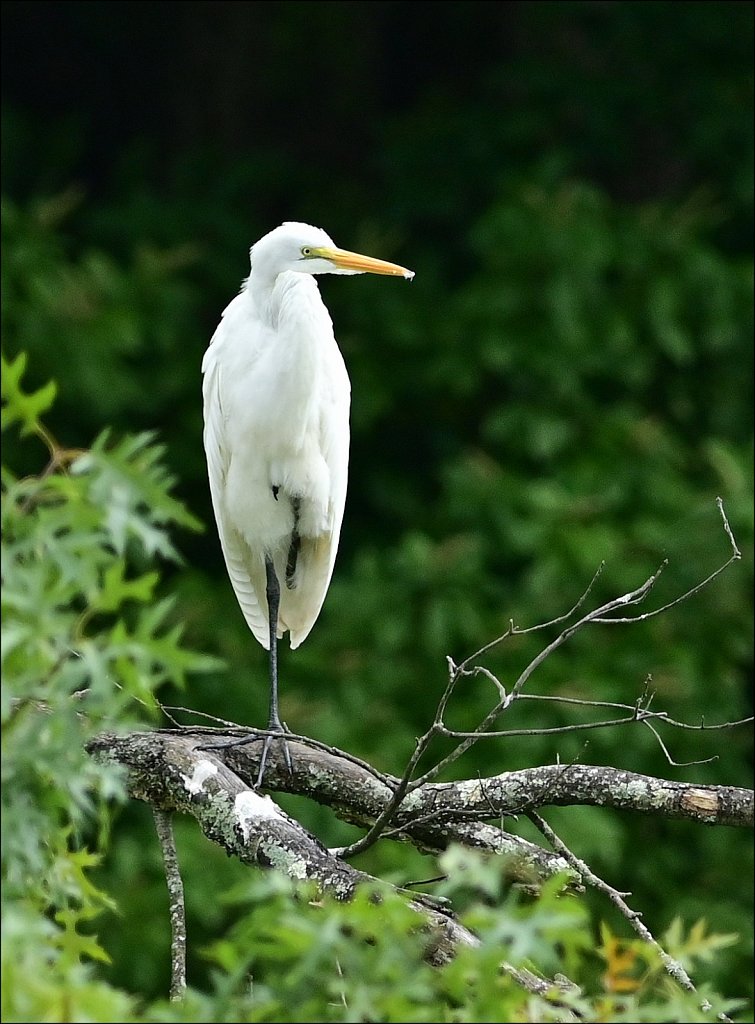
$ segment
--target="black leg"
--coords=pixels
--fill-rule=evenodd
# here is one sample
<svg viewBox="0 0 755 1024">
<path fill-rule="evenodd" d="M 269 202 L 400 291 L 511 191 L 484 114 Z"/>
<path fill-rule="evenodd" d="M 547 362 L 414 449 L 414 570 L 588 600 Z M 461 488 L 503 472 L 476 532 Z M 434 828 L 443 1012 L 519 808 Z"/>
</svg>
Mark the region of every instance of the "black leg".
<svg viewBox="0 0 755 1024">
<path fill-rule="evenodd" d="M 268 724 L 267 728 L 272 732 L 284 733 L 286 729 L 279 716 L 278 699 L 278 679 L 277 634 L 280 599 L 280 587 L 272 559 L 267 555 L 265 559 L 266 577 L 266 593 L 268 605 L 269 625 L 269 636 L 270 696 Z M 268 735 L 264 739 L 256 785 L 257 790 L 262 785 L 268 754 L 275 737 Z M 284 738 L 283 745 L 285 762 L 290 773 L 294 772 L 289 748 Z"/>
<path fill-rule="evenodd" d="M 268 727 L 269 730 L 283 731 L 283 727 L 279 717 L 278 702 L 278 670 L 277 647 L 277 632 L 280 598 L 280 587 L 272 560 L 267 556 L 265 560 L 266 576 L 266 593 L 268 605 L 269 627 L 269 659 L 270 681 L 270 697 Z"/>
<path fill-rule="evenodd" d="M 267 729 L 271 733 L 276 733 L 281 735 L 265 735 L 263 743 L 255 788 L 259 789 L 262 783 L 270 747 L 277 740 L 282 741 L 285 764 L 292 775 L 293 765 L 288 745 L 283 734 L 287 731 L 286 726 L 280 721 L 278 702 L 278 679 L 277 634 L 280 600 L 280 587 L 272 559 L 266 556 L 265 560 L 266 576 L 266 593 L 269 617 L 269 659 L 270 689 L 269 712 Z M 257 737 L 244 737 L 219 744 L 205 745 L 195 748 L 211 750 L 245 745 Z"/>
</svg>

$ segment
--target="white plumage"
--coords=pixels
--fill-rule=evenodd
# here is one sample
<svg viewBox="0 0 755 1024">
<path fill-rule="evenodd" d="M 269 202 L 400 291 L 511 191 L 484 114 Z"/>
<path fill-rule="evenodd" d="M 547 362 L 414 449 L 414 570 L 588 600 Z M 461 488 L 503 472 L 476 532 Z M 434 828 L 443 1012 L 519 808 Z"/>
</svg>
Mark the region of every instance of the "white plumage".
<svg viewBox="0 0 755 1024">
<path fill-rule="evenodd" d="M 334 567 L 346 496 L 349 442 L 350 381 L 334 336 L 332 322 L 313 276 L 318 273 L 375 273 L 414 277 L 406 268 L 338 249 L 323 230 L 301 223 L 286 223 L 270 232 L 251 248 L 251 272 L 240 293 L 226 308 L 203 359 L 204 439 L 213 507 L 227 569 L 241 609 L 256 639 L 271 652 L 271 729 L 282 729 L 277 712 L 277 662 L 274 656 L 276 641 L 288 629 L 292 649 L 307 637 L 321 609 Z M 274 604 L 276 582 L 280 600 L 277 622 L 272 622 L 269 605 Z"/>
</svg>

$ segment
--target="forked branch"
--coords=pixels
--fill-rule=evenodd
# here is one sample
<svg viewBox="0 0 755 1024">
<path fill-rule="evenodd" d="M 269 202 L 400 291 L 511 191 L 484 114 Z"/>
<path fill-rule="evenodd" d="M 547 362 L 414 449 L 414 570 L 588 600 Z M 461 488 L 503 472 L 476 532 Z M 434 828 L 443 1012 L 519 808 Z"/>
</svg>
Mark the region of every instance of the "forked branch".
<svg viewBox="0 0 755 1024">
<path fill-rule="evenodd" d="M 664 713 L 650 710 L 651 696 L 642 695 L 634 706 L 622 705 L 628 714 L 595 722 L 574 724 L 554 728 L 493 730 L 493 725 L 519 700 L 525 698 L 524 689 L 538 668 L 557 650 L 577 633 L 593 624 L 628 624 L 665 612 L 693 596 L 713 581 L 741 556 L 720 497 L 716 503 L 731 550 L 730 557 L 705 579 L 660 608 L 635 616 L 617 616 L 613 614 L 641 604 L 651 593 L 667 562 L 662 562 L 655 572 L 636 588 L 599 605 L 570 622 L 584 607 L 606 563 L 601 563 L 587 587 L 569 611 L 546 622 L 523 628 L 515 625 L 513 619 L 504 633 L 457 664 L 448 657 L 448 680 L 437 706 L 432 724 L 418 740 L 394 791 L 391 801 L 364 836 L 342 852 L 345 857 L 362 852 L 375 842 L 390 824 L 407 795 L 430 782 L 483 738 L 487 739 L 558 732 L 567 732 L 640 723 L 650 727 L 670 762 L 674 763 L 652 723 L 662 721 L 672 726 L 677 724 Z M 562 626 L 561 630 L 524 668 L 508 690 L 489 669 L 479 664 L 480 658 L 510 638 L 542 631 L 554 626 Z M 498 695 L 496 703 L 473 730 L 463 732 L 447 728 L 444 717 L 460 680 L 475 675 L 482 675 L 492 683 Z M 415 777 L 417 767 L 435 738 L 441 736 L 461 740 L 447 755 L 438 760 L 423 774 Z M 744 719 L 718 728 L 743 724 L 752 719 Z"/>
</svg>

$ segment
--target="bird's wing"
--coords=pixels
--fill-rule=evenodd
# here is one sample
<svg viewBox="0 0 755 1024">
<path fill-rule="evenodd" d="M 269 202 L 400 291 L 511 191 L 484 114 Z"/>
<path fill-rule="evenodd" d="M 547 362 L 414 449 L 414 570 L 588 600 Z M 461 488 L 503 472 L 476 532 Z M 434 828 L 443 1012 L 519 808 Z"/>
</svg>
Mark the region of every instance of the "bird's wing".
<svg viewBox="0 0 755 1024">
<path fill-rule="evenodd" d="M 329 561 L 325 586 L 326 590 L 330 580 L 336 556 L 344 512 L 347 488 L 350 435 L 349 424 L 350 402 L 350 381 L 342 358 L 339 351 L 335 370 L 331 377 L 332 384 L 330 398 L 331 415 L 323 418 L 322 431 L 322 449 L 324 458 L 329 467 L 331 479 L 331 524 Z"/>
<path fill-rule="evenodd" d="M 323 412 L 320 425 L 320 450 L 329 470 L 330 484 L 330 496 L 327 531 L 315 539 L 302 538 L 300 583 L 294 590 L 285 592 L 282 587 L 281 604 L 281 619 L 290 632 L 290 645 L 293 650 L 300 645 L 309 633 L 321 610 L 332 575 L 338 546 L 345 505 L 348 475 L 350 386 L 348 375 L 340 353 L 334 345 L 333 355 L 327 376 L 327 386 L 323 399 Z"/>
<path fill-rule="evenodd" d="M 230 460 L 223 404 L 223 388 L 221 359 L 224 337 L 229 328 L 229 322 L 223 319 L 217 329 L 205 354 L 202 365 L 203 380 L 204 430 L 203 434 L 212 503 L 222 550 L 231 582 L 242 611 L 251 631 L 263 647 L 269 649 L 269 627 L 266 607 L 262 606 L 257 595 L 264 592 L 264 574 L 260 566 L 259 578 L 253 579 L 253 568 L 249 565 L 246 548 L 242 539 L 225 515 L 223 496 Z M 233 302 L 224 313 L 224 318 L 232 306 Z"/>
</svg>

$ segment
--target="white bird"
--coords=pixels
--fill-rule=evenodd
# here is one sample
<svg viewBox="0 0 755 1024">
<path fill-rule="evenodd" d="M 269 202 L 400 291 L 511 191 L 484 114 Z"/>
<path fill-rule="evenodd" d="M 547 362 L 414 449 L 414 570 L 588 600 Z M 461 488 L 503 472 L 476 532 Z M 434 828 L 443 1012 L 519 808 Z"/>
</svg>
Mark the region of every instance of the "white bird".
<svg viewBox="0 0 755 1024">
<path fill-rule="evenodd" d="M 291 649 L 298 647 L 308 635 L 321 609 L 334 567 L 346 496 L 349 443 L 350 380 L 333 332 L 332 322 L 313 276 L 322 273 L 348 274 L 371 273 L 414 278 L 412 270 L 338 248 L 322 229 L 289 221 L 271 231 L 251 247 L 251 271 L 241 290 L 225 310 L 203 359 L 204 441 L 213 509 L 228 573 L 246 622 L 257 640 L 269 651 L 270 687 L 269 720 L 256 784 L 260 787 L 273 734 L 285 733 L 278 706 L 277 639 L 289 630 Z M 287 765 L 291 767 L 288 747 L 284 746 Z"/>
</svg>

